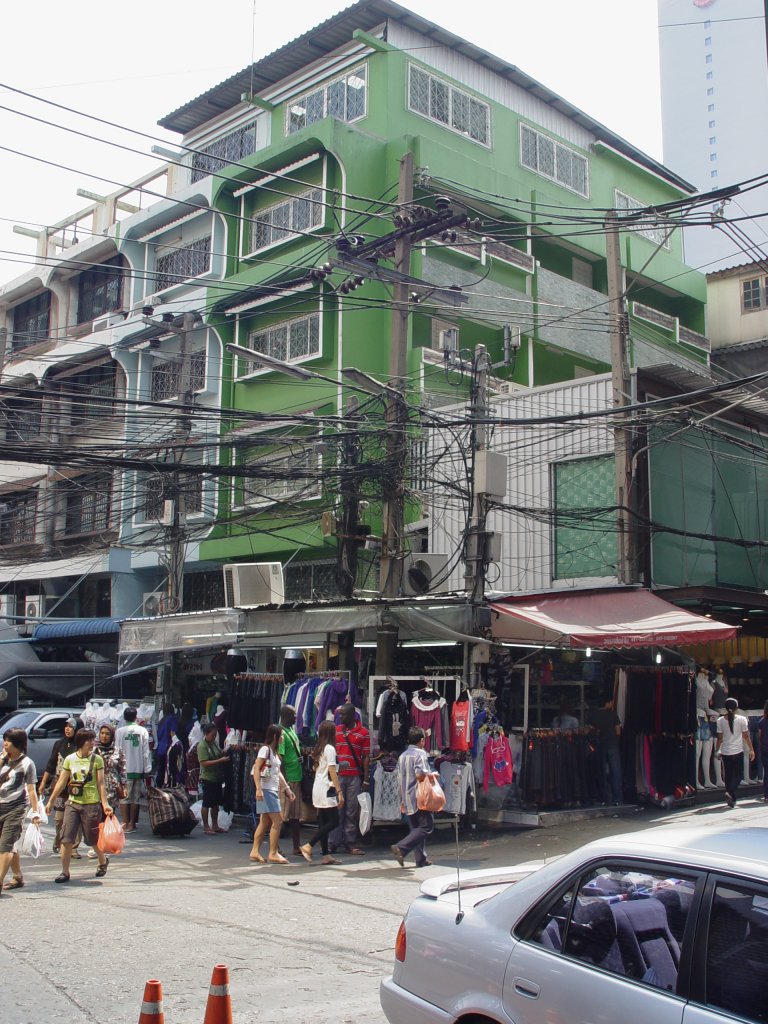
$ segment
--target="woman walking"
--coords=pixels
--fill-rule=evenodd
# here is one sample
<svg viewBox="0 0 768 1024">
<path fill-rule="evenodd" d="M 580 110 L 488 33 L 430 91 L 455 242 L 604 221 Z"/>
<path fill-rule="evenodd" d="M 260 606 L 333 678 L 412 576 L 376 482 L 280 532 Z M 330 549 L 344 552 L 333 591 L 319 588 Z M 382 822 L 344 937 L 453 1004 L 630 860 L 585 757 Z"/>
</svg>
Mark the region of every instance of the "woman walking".
<svg viewBox="0 0 768 1024">
<path fill-rule="evenodd" d="M 99 825 L 105 816 L 111 816 L 113 812 L 108 802 L 104 778 L 104 761 L 94 750 L 95 735 L 93 731 L 81 728 L 75 733 L 76 752 L 66 757 L 59 777 L 47 803 L 46 810 L 49 814 L 55 799 L 66 790 L 68 797 L 65 807 L 62 831 L 61 850 L 62 872 L 53 880 L 58 883 L 70 882 L 69 870 L 73 844 L 81 828 L 86 843 L 96 850 L 98 861 L 96 876 L 103 877 L 107 872 L 109 860 L 97 846 L 99 835 Z"/>
<path fill-rule="evenodd" d="M 110 724 L 104 723 L 99 729 L 97 741 L 93 749 L 94 753 L 102 758 L 104 762 L 104 779 L 109 803 L 113 808 L 118 806 L 127 795 L 127 776 L 125 752 L 115 744 L 115 730 Z M 95 859 L 97 855 L 94 849 L 88 851 L 88 859 Z"/>
<path fill-rule="evenodd" d="M 36 779 L 35 765 L 26 755 L 28 736 L 24 729 L 9 729 L 4 733 L 2 753 L 0 757 L 0 891 L 23 888 L 24 882 L 19 854 L 13 852 L 14 845 L 21 838 L 28 807 L 32 808 L 33 814 L 32 821 L 39 824 L 38 801 L 35 787 Z M 8 882 L 4 881 L 10 866 L 13 878 Z"/>
<path fill-rule="evenodd" d="M 280 852 L 278 846 L 282 824 L 280 796 L 282 790 L 289 801 L 294 800 L 294 794 L 283 776 L 281 759 L 278 750 L 283 731 L 281 726 L 272 724 L 268 727 L 264 744 L 259 750 L 253 769 L 253 773 L 259 822 L 254 835 L 250 860 L 259 863 L 266 863 L 260 852 L 260 845 L 269 830 L 269 850 L 267 861 L 271 863 L 288 864 L 289 862 Z"/>
<path fill-rule="evenodd" d="M 739 705 L 735 698 L 730 697 L 725 700 L 726 713 L 717 720 L 716 754 L 722 758 L 726 802 L 730 808 L 735 807 L 737 790 L 743 778 L 743 761 L 744 749 L 748 751 L 750 761 L 754 760 L 755 754 L 750 740 L 748 720 L 745 716 L 736 714 Z"/>
<path fill-rule="evenodd" d="M 338 809 L 344 802 L 337 769 L 337 761 L 335 745 L 336 735 L 336 727 L 334 721 L 323 721 L 319 727 L 317 741 L 312 753 L 312 758 L 315 769 L 315 777 L 312 794 L 313 806 L 317 809 L 318 821 L 318 829 L 311 841 L 299 847 L 303 856 L 311 864 L 313 855 L 313 847 L 320 841 L 323 856 L 322 863 L 328 865 L 340 863 L 329 855 L 328 838 L 331 832 L 338 826 L 339 818 Z"/>
</svg>

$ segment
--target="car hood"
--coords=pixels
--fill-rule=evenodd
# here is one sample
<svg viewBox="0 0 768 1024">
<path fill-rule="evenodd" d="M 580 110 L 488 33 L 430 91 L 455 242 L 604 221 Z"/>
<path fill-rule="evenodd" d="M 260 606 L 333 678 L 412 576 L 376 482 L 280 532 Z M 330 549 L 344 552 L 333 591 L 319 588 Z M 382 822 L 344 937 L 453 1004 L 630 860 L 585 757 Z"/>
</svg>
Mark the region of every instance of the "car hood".
<svg viewBox="0 0 768 1024">
<path fill-rule="evenodd" d="M 474 905 L 504 890 L 532 873 L 544 865 L 545 861 L 536 860 L 509 867 L 482 870 L 454 872 L 429 878 L 422 883 L 420 890 L 421 894 L 435 899 L 456 896 L 460 889 L 462 903 Z M 552 858 L 545 863 L 550 863 L 556 858 Z"/>
</svg>

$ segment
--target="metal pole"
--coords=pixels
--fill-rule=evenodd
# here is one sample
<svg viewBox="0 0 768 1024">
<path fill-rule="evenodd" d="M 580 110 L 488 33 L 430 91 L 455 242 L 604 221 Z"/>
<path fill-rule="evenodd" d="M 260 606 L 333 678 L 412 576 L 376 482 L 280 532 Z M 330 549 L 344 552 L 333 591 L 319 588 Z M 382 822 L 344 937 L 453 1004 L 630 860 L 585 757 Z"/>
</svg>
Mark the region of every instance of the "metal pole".
<svg viewBox="0 0 768 1024">
<path fill-rule="evenodd" d="M 614 429 L 615 459 L 617 547 L 617 576 L 620 584 L 631 584 L 635 580 L 633 531 L 631 512 L 632 486 L 629 430 L 620 411 L 630 403 L 630 380 L 627 349 L 627 324 L 624 301 L 618 218 L 615 213 L 608 213 L 605 224 L 608 289 L 609 326 L 613 404 L 618 413 Z"/>
<path fill-rule="evenodd" d="M 387 470 L 384 482 L 383 519 L 380 570 L 380 593 L 385 600 L 399 597 L 402 582 L 404 546 L 404 479 L 406 459 L 406 415 L 405 388 L 409 319 L 409 286 L 401 282 L 394 286 L 389 372 L 390 384 L 395 393 L 388 398 L 385 418 L 386 428 Z M 381 626 L 377 634 L 376 672 L 381 675 L 391 674 L 394 670 L 398 633 L 396 626 Z M 402 208 L 413 201 L 413 154 L 407 151 L 400 160 L 398 203 Z M 410 273 L 411 235 L 405 231 L 397 240 L 395 246 L 395 269 L 404 274 Z"/>
</svg>

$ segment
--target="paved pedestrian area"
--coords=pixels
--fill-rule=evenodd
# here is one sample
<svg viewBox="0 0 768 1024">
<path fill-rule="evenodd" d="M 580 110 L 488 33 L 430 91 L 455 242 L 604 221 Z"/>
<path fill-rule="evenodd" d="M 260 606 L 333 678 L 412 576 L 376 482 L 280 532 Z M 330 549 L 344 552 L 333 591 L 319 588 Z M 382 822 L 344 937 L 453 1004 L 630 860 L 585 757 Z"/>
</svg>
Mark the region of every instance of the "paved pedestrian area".
<svg viewBox="0 0 768 1024">
<path fill-rule="evenodd" d="M 249 845 L 239 844 L 240 830 L 208 838 L 198 829 L 185 841 L 152 838 L 146 822 L 129 837 L 124 854 L 113 859 L 106 878 L 95 879 L 95 863 L 84 858 L 72 864 L 72 880 L 66 887 L 52 883 L 60 863 L 50 852 L 50 829 L 46 829 L 49 850 L 39 861 L 24 860 L 26 887 L 0 899 L 3 940 L 0 952 L 4 1018 L 10 1024 L 46 1024 L 77 1020 L 129 1024 L 137 1022 L 145 980 L 157 977 L 162 983 L 167 1024 L 202 1024 L 212 967 L 220 962 L 229 965 L 234 1017 L 239 1024 L 385 1024 L 378 1002 L 378 980 L 391 970 L 393 942 L 401 917 L 425 877 L 456 870 L 457 846 L 452 829 L 438 831 L 429 848 L 432 868 L 397 867 L 388 847 L 402 832 L 375 828 L 366 857 L 344 857 L 340 866 L 309 866 L 296 857 L 288 866 L 249 864 Z M 768 804 L 748 797 L 731 811 L 715 796 L 717 802 L 674 813 L 644 811 L 516 833 L 468 833 L 459 837 L 458 854 L 463 869 L 493 867 L 561 854 L 599 836 L 672 824 L 748 824 L 768 827 Z"/>
</svg>

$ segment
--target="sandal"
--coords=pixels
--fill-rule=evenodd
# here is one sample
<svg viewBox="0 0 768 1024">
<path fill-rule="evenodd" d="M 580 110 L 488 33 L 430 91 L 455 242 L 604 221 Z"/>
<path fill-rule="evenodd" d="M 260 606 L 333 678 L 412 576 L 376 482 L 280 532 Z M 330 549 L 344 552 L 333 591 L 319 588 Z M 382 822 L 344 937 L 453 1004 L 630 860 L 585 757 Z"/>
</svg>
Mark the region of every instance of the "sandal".
<svg viewBox="0 0 768 1024">
<path fill-rule="evenodd" d="M 344 851 L 350 855 L 359 856 L 364 856 L 366 851 L 364 849 L 357 847 L 352 847 Z"/>
<path fill-rule="evenodd" d="M 265 860 L 263 856 L 258 855 L 256 856 L 249 856 L 249 861 L 256 863 L 264 864 Z"/>
<path fill-rule="evenodd" d="M 342 862 L 330 856 L 327 856 L 322 859 L 321 863 L 324 865 L 338 865 Z"/>
<path fill-rule="evenodd" d="M 107 857 L 104 863 L 99 865 L 96 871 L 96 877 L 103 877 L 106 875 L 109 864 L 109 858 Z"/>
<path fill-rule="evenodd" d="M 212 829 L 204 829 L 203 831 L 205 835 L 214 835 L 217 833 Z"/>
<path fill-rule="evenodd" d="M 66 883 L 70 881 L 70 875 L 67 873 L 61 872 L 54 880 L 55 883 Z"/>
<path fill-rule="evenodd" d="M 15 876 L 3 885 L 3 889 L 9 891 L 19 889 L 25 886 L 24 879 Z"/>
<path fill-rule="evenodd" d="M 307 862 L 311 864 L 312 862 L 313 851 L 311 846 L 309 844 L 305 844 L 300 847 L 301 854 Z"/>
<path fill-rule="evenodd" d="M 290 863 L 286 858 L 279 854 L 277 856 L 268 856 L 268 862 L 277 864 L 286 865 Z"/>
</svg>

